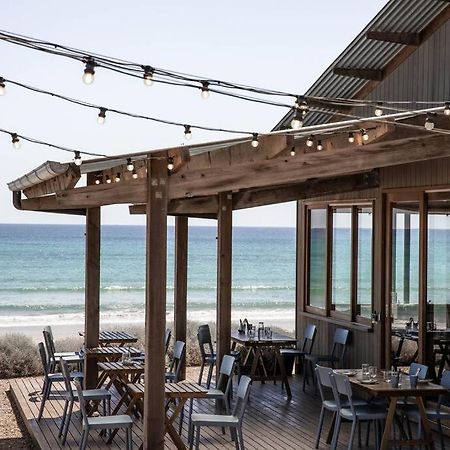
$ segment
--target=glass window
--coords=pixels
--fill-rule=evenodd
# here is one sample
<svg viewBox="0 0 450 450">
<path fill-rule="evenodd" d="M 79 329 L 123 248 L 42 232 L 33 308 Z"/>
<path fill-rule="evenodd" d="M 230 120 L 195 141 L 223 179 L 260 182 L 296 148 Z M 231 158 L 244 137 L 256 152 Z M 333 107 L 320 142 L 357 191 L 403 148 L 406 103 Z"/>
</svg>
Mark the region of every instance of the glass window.
<svg viewBox="0 0 450 450">
<path fill-rule="evenodd" d="M 352 210 L 349 206 L 344 208 L 334 208 L 332 211 L 332 269 L 331 299 L 332 309 L 351 315 L 352 279 Z"/>
<path fill-rule="evenodd" d="M 356 295 L 358 308 L 357 314 L 366 318 L 371 318 L 372 310 L 372 271 L 373 249 L 373 220 L 371 207 L 358 207 L 358 233 L 357 246 L 358 250 L 357 267 L 357 290 Z"/>
<path fill-rule="evenodd" d="M 326 292 L 327 270 L 326 252 L 327 232 L 327 208 L 321 208 L 319 209 L 309 209 L 309 248 L 308 293 L 309 305 L 318 308 L 326 308 Z"/>
</svg>

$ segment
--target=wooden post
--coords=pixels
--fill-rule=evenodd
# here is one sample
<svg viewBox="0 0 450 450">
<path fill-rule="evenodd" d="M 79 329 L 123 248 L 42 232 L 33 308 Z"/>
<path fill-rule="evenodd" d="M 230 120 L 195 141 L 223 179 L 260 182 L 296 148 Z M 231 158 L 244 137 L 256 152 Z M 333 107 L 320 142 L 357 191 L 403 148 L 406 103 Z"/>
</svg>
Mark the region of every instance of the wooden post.
<svg viewBox="0 0 450 450">
<path fill-rule="evenodd" d="M 166 322 L 166 279 L 167 239 L 167 162 L 163 159 L 154 159 L 147 162 L 148 185 L 147 206 L 146 263 L 146 308 L 145 347 L 146 359 L 145 370 L 144 425 L 143 448 L 147 450 L 164 450 L 165 422 L 165 355 L 164 338 Z"/>
<path fill-rule="evenodd" d="M 85 327 L 84 342 L 86 348 L 94 348 L 99 346 L 99 315 L 100 291 L 100 207 L 86 209 L 86 230 L 85 271 Z M 97 387 L 98 377 L 97 360 L 94 358 L 86 358 L 85 367 L 85 377 L 84 381 L 86 389 L 91 389 Z"/>
<path fill-rule="evenodd" d="M 220 193 L 218 199 L 218 231 L 217 256 L 218 260 L 217 289 L 217 372 L 219 368 L 223 357 L 230 352 L 231 328 L 231 299 L 232 269 L 232 193 Z"/>
<path fill-rule="evenodd" d="M 175 218 L 175 263 L 174 286 L 174 319 L 175 339 L 186 342 L 187 312 L 187 278 L 188 256 L 188 218 L 180 216 Z M 182 368 L 181 379 L 185 379 L 185 364 L 186 358 L 185 355 Z"/>
</svg>

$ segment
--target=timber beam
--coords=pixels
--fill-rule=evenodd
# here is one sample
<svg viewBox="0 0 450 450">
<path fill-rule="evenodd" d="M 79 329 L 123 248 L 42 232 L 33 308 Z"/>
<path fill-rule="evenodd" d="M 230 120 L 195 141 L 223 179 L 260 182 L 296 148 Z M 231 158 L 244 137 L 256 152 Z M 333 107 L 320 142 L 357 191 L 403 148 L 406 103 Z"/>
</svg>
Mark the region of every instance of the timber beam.
<svg viewBox="0 0 450 450">
<path fill-rule="evenodd" d="M 381 81 L 384 77 L 384 71 L 381 69 L 364 68 L 344 67 L 336 67 L 332 69 L 334 74 L 342 76 L 358 78 L 373 81 Z"/>
<path fill-rule="evenodd" d="M 421 33 L 398 32 L 382 31 L 370 30 L 365 34 L 368 39 L 381 41 L 401 44 L 406 45 L 419 46 L 422 41 Z"/>
</svg>

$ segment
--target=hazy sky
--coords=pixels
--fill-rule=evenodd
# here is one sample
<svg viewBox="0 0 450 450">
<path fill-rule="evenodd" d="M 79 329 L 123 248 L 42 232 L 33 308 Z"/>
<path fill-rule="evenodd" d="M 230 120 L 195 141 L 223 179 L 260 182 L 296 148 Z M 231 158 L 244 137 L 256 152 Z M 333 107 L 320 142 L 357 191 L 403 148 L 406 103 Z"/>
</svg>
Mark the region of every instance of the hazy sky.
<svg viewBox="0 0 450 450">
<path fill-rule="evenodd" d="M 80 2 L 5 0 L 2 4 L 0 29 L 10 31 L 159 67 L 247 84 L 301 93 L 305 91 L 383 6 L 387 0 L 350 0 L 339 2 L 329 0 L 277 2 L 262 0 L 220 2 L 159 0 L 126 2 L 114 0 L 90 2 Z M 269 131 L 285 113 L 285 109 L 248 103 L 215 95 L 205 102 L 196 90 L 158 85 L 144 87 L 142 81 L 97 69 L 95 83 L 88 87 L 81 82 L 83 67 L 80 63 L 0 42 L 1 76 L 97 104 L 186 123 L 196 123 L 211 126 Z M 7 95 L 0 97 L 0 127 L 43 140 L 83 150 L 109 154 L 123 153 L 182 144 L 184 140 L 181 129 L 108 114 L 106 124 L 100 127 L 96 121 L 97 112 L 22 90 L 13 86 L 7 86 Z M 3 164 L 0 179 L 1 223 L 80 223 L 83 219 L 62 215 L 15 211 L 6 184 L 47 160 L 68 161 L 72 155 L 24 142 L 21 150 L 13 150 L 9 136 L 0 134 L 0 148 Z M 235 225 L 294 226 L 295 205 L 289 204 L 236 212 L 234 218 Z M 118 224 L 143 224 L 143 217 L 130 217 L 125 206 L 103 208 L 103 223 Z M 194 131 L 192 143 L 230 136 Z"/>
</svg>

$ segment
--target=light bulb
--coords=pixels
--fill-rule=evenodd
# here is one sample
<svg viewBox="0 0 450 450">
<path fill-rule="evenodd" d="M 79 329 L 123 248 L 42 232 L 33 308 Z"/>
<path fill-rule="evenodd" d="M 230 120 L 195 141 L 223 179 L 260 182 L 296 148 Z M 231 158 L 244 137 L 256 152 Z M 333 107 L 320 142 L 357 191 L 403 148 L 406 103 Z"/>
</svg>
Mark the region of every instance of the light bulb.
<svg viewBox="0 0 450 450">
<path fill-rule="evenodd" d="M 361 132 L 362 138 L 364 141 L 368 141 L 369 140 L 369 136 L 366 130 L 365 129 L 361 129 Z"/>
<path fill-rule="evenodd" d="M 201 95 L 203 99 L 208 99 L 210 95 L 209 87 L 209 83 L 207 81 L 203 81 L 202 84 L 201 91 Z"/>
<path fill-rule="evenodd" d="M 435 126 L 435 124 L 431 116 L 427 116 L 425 123 L 425 129 L 429 131 L 433 130 Z"/>
<path fill-rule="evenodd" d="M 95 63 L 93 59 L 89 58 L 86 63 L 86 65 L 82 79 L 85 84 L 88 85 L 92 84 L 94 81 L 95 69 L 94 71 L 95 66 Z"/>
<path fill-rule="evenodd" d="M 102 182 L 101 181 L 98 175 L 95 180 L 95 184 L 98 185 Z"/>
<path fill-rule="evenodd" d="M 115 182 L 120 182 L 121 180 L 120 172 L 119 174 L 118 172 L 115 178 Z"/>
<path fill-rule="evenodd" d="M 189 125 L 184 125 L 185 131 L 184 130 L 184 135 L 186 140 L 190 140 L 192 137 L 192 135 L 191 130 Z"/>
<path fill-rule="evenodd" d="M 312 147 L 314 143 L 313 137 L 311 136 L 309 136 L 306 142 L 307 147 Z"/>
<path fill-rule="evenodd" d="M 4 96 L 6 94 L 6 90 L 5 83 L 3 78 L 0 78 L 0 96 Z"/>
<path fill-rule="evenodd" d="M 258 137 L 258 133 L 253 133 L 252 138 L 251 144 L 253 148 L 257 148 L 259 145 Z"/>
<path fill-rule="evenodd" d="M 317 150 L 319 151 L 323 150 L 323 146 L 321 140 L 318 140 L 317 145 Z"/>
<path fill-rule="evenodd" d="M 100 108 L 100 111 L 97 118 L 97 123 L 101 125 L 105 123 L 106 117 L 106 108 Z"/>
<path fill-rule="evenodd" d="M 381 107 L 381 103 L 378 103 L 376 108 L 374 112 L 375 116 L 380 117 L 383 115 L 383 109 Z"/>
<path fill-rule="evenodd" d="M 450 114 L 450 103 L 446 101 L 444 111 L 444 115 L 449 116 Z"/>
<path fill-rule="evenodd" d="M 11 135 L 13 147 L 16 149 L 20 149 L 21 147 L 21 143 L 19 138 L 17 134 L 16 133 L 12 133 Z"/>
<path fill-rule="evenodd" d="M 110 177 L 108 176 L 106 176 L 106 182 L 107 184 L 111 184 L 112 181 Z"/>
<path fill-rule="evenodd" d="M 132 176 L 133 179 L 137 179 L 138 177 L 138 175 L 135 169 L 133 169 Z"/>
<path fill-rule="evenodd" d="M 82 160 L 81 155 L 79 151 L 75 151 L 74 161 L 77 166 L 81 166 L 82 162 Z"/>
<path fill-rule="evenodd" d="M 355 141 L 354 133 L 352 132 L 351 131 L 348 135 L 348 142 L 350 143 L 354 143 Z"/>
<path fill-rule="evenodd" d="M 294 117 L 291 122 L 291 124 L 290 124 L 292 129 L 296 130 L 300 129 L 303 125 L 303 120 L 301 115 L 300 115 L 298 110 L 297 110 Z"/>
<path fill-rule="evenodd" d="M 152 85 L 154 80 L 153 81 L 154 69 L 149 66 L 144 66 L 144 68 L 143 81 L 145 86 L 150 86 Z"/>
<path fill-rule="evenodd" d="M 127 166 L 126 166 L 128 171 L 132 172 L 134 169 L 134 165 L 131 159 L 132 158 L 127 158 Z"/>
<path fill-rule="evenodd" d="M 168 160 L 168 162 L 167 167 L 169 171 L 172 171 L 174 168 L 174 162 L 173 157 L 169 157 Z"/>
<path fill-rule="evenodd" d="M 295 147 L 292 147 L 290 151 L 290 155 L 293 156 L 297 155 L 296 154 L 296 150 Z"/>
</svg>

